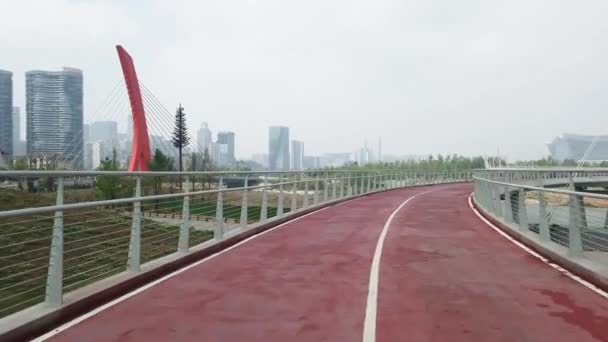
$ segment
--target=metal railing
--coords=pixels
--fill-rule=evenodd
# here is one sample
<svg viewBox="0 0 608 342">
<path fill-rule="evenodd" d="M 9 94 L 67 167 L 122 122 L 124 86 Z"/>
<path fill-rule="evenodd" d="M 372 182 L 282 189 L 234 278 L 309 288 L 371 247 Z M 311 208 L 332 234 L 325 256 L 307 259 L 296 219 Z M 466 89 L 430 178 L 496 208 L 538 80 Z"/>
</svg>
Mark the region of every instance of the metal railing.
<svg viewBox="0 0 608 342">
<path fill-rule="evenodd" d="M 570 187 L 574 184 L 579 183 L 608 182 L 608 168 L 502 168 L 498 169 L 475 170 L 474 175 L 479 178 L 515 184 L 525 185 L 559 187 Z"/>
<path fill-rule="evenodd" d="M 426 173 L 401 171 L 366 171 L 248 172 L 189 172 L 178 174 L 171 172 L 70 172 L 66 171 L 30 172 L 0 172 L 0 262 L 0 318 L 42 302 L 54 308 L 62 305 L 64 294 L 94 282 L 125 271 L 139 272 L 146 263 L 171 255 L 186 254 L 193 248 L 210 241 L 217 242 L 258 225 L 290 215 L 309 207 L 390 188 L 470 180 L 471 173 L 467 171 L 452 171 L 448 173 Z"/>
<path fill-rule="evenodd" d="M 538 182 L 539 186 L 485 179 L 478 175 L 474 176 L 474 198 L 483 211 L 490 214 L 497 220 L 507 226 L 522 232 L 542 245 L 554 248 L 558 245 L 568 249 L 563 252 L 574 257 L 582 257 L 603 265 L 608 264 L 608 208 L 608 195 L 594 193 L 574 191 L 575 185 L 574 181 L 575 173 L 583 175 L 583 179 L 602 176 L 607 170 L 597 171 L 565 170 L 546 172 L 529 171 L 524 175 L 517 175 L 512 170 L 508 178 L 520 181 L 533 174 L 553 174 L 555 178 L 541 177 L 531 178 L 531 183 Z M 542 183 L 550 179 L 564 179 L 569 189 L 555 189 L 542 187 Z M 487 175 L 496 173 L 483 171 Z"/>
</svg>

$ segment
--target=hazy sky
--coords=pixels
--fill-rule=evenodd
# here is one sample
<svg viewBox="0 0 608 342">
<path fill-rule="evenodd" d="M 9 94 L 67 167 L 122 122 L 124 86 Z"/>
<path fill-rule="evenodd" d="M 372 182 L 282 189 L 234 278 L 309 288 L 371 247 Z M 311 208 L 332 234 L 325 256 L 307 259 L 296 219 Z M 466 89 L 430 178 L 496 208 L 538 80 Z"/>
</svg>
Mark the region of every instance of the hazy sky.
<svg viewBox="0 0 608 342">
<path fill-rule="evenodd" d="M 502 1 L 476 0 L 312 0 L 300 1 L 278 0 L 175 0 L 135 1 L 1 0 L 0 68 L 14 71 L 15 105 L 24 106 L 24 71 L 32 69 L 59 69 L 62 65 L 82 68 L 85 76 L 85 122 L 122 78 L 114 46 L 121 43 L 134 57 L 140 78 L 168 108 L 173 109 L 180 101 L 186 109 L 192 134 L 206 120 L 212 130 L 235 130 L 237 137 L 236 155 L 244 157 L 267 150 L 268 125 L 289 125 L 292 137 L 305 141 L 306 154 L 354 151 L 366 138 L 371 141 L 383 136 L 383 152 L 393 154 L 459 153 L 469 155 L 500 152 L 511 158 L 538 158 L 548 153 L 544 144 L 563 132 L 603 134 L 608 126 L 608 9 L 607 0 L 516 0 Z"/>
</svg>

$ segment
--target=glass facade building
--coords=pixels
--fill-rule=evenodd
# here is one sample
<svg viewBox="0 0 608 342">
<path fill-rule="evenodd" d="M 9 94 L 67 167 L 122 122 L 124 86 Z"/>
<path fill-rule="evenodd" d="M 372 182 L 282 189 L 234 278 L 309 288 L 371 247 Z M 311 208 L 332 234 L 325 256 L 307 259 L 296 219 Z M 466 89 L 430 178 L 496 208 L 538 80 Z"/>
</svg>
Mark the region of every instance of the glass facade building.
<svg viewBox="0 0 608 342">
<path fill-rule="evenodd" d="M 12 156 L 13 154 L 13 98 L 12 72 L 0 70 L 0 155 Z"/>
<path fill-rule="evenodd" d="M 236 161 L 235 152 L 235 133 L 231 132 L 219 132 L 217 136 L 217 143 L 227 145 L 226 155 L 225 158 L 227 163 L 230 164 L 234 163 Z"/>
<path fill-rule="evenodd" d="M 559 161 L 570 160 L 579 161 L 584 158 L 587 161 L 608 161 L 608 136 L 591 136 L 575 134 L 564 134 L 561 136 L 555 138 L 552 142 L 547 145 L 552 158 Z"/>
<path fill-rule="evenodd" d="M 271 126 L 269 129 L 269 170 L 284 170 L 286 171 L 290 169 L 289 136 L 289 128 L 282 126 Z"/>
<path fill-rule="evenodd" d="M 63 71 L 44 71 L 36 70 L 26 72 L 26 100 L 27 130 L 27 152 L 30 157 L 44 157 L 48 159 L 61 161 L 65 166 L 77 169 L 83 169 L 83 149 L 84 145 L 83 132 L 83 76 L 81 70 L 72 68 L 63 68 Z"/>
<path fill-rule="evenodd" d="M 207 149 L 209 153 L 210 151 L 210 146 L 212 142 L 212 133 L 208 126 L 207 122 L 203 122 L 200 128 L 197 133 L 197 138 L 198 148 L 199 152 L 203 153 Z"/>
<path fill-rule="evenodd" d="M 296 140 L 292 140 L 291 157 L 291 165 L 293 170 L 302 170 L 304 166 L 304 143 L 301 141 Z"/>
</svg>

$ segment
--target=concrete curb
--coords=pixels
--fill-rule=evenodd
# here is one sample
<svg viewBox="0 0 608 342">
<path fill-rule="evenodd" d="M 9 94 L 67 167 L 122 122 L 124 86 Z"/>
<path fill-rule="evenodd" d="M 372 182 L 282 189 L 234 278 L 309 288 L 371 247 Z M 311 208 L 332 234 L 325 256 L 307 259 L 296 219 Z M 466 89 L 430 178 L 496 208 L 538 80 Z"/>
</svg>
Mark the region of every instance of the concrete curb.
<svg viewBox="0 0 608 342">
<path fill-rule="evenodd" d="M 537 240 L 533 237 L 527 235 L 518 230 L 503 223 L 492 214 L 485 211 L 477 202 L 473 195 L 472 200 L 473 205 L 481 215 L 497 227 L 510 236 L 546 258 L 550 261 L 564 268 L 579 277 L 587 281 L 602 290 L 608 292 L 608 268 L 583 257 L 573 257 L 568 254 L 567 248 L 553 243 L 556 246 L 548 246 Z"/>
<path fill-rule="evenodd" d="M 409 188 L 431 187 L 436 185 L 457 184 L 462 182 L 418 185 L 381 190 L 340 199 L 299 210 L 292 214 L 288 213 L 282 218 L 271 220 L 262 224 L 253 224 L 246 230 L 232 235 L 228 232 L 228 236 L 222 241 L 210 240 L 192 248 L 188 254 L 181 254 L 175 253 L 142 265 L 142 271 L 137 273 L 124 272 L 84 287 L 64 295 L 64 304 L 58 308 L 52 308 L 43 303 L 34 306 L 4 318 L 0 319 L 0 341 L 20 341 L 29 340 L 42 335 L 65 323 L 153 281 L 232 246 L 246 239 L 301 216 L 341 203 L 377 194 Z"/>
</svg>

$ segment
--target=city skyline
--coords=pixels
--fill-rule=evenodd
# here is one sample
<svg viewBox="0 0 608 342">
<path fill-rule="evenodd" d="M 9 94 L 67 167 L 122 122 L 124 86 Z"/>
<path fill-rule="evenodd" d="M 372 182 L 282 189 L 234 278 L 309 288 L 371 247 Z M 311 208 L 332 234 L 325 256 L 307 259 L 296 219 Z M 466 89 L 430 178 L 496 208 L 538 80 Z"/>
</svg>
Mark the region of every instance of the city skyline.
<svg viewBox="0 0 608 342">
<path fill-rule="evenodd" d="M 120 118 L 110 118 L 94 116 L 88 116 L 83 110 L 83 123 L 81 144 L 85 144 L 87 140 L 84 136 L 91 130 L 90 126 L 94 124 L 103 122 L 108 123 L 113 123 L 117 128 L 116 132 L 123 132 L 120 127 L 123 127 L 124 131 L 127 135 L 131 135 L 132 124 L 130 115 Z M 228 154 L 232 157 L 222 163 L 226 165 L 229 161 L 233 163 L 237 160 L 249 160 L 251 155 L 246 152 L 241 152 L 236 149 L 236 145 L 233 143 L 228 145 Z M 193 127 L 189 128 L 195 138 L 194 140 L 198 143 L 200 138 L 199 134 L 204 125 L 208 126 L 204 128 L 209 130 L 207 121 L 203 121 L 200 128 L 198 130 Z M 158 138 L 162 137 L 165 138 L 164 135 L 160 136 L 151 134 L 151 144 L 161 148 L 162 151 L 167 149 L 163 146 L 165 142 L 153 142 L 153 137 Z M 207 146 L 211 152 L 212 148 L 219 157 L 220 146 L 212 146 L 212 142 L 209 141 L 211 144 L 202 144 L 203 146 Z M 329 149 L 324 152 L 315 153 L 315 156 L 335 153 L 335 149 Z M 130 114 L 130 110 L 127 106 L 121 109 L 113 108 L 118 112 Z M 357 146 L 352 146 L 351 148 L 344 150 L 347 151 L 357 151 Z M 74 69 L 75 70 L 80 70 L 80 69 L 68 67 L 63 67 L 64 70 Z M 22 134 L 25 139 L 27 135 L 27 129 Z M 83 85 L 83 99 L 86 92 L 85 88 Z M 27 79 L 27 74 L 32 71 L 26 71 L 24 75 Z M 101 154 L 107 156 L 107 151 Z M 148 120 L 153 120 L 154 118 L 148 117 Z M 225 132 L 234 134 L 234 132 L 227 131 Z M 218 134 L 225 133 L 223 130 L 222 132 L 218 132 Z M 254 154 L 260 152 L 254 150 Z M 26 139 L 21 142 L 27 143 Z M 126 98 L 126 93 L 122 95 Z M 209 131 L 209 136 L 211 136 L 211 131 Z M 290 166 L 292 161 L 290 156 Z M 126 106 L 123 100 L 123 106 Z M 100 140 L 94 138 L 91 140 Z M 351 159 L 355 161 L 356 157 Z M 25 120 L 26 125 L 27 127 L 27 120 Z M 199 150 L 202 152 L 204 148 Z M 32 70 L 35 71 L 42 71 L 40 70 Z M 12 74 L 9 70 L 7 72 Z M 14 95 L 13 97 L 13 104 L 14 102 Z"/>
</svg>

